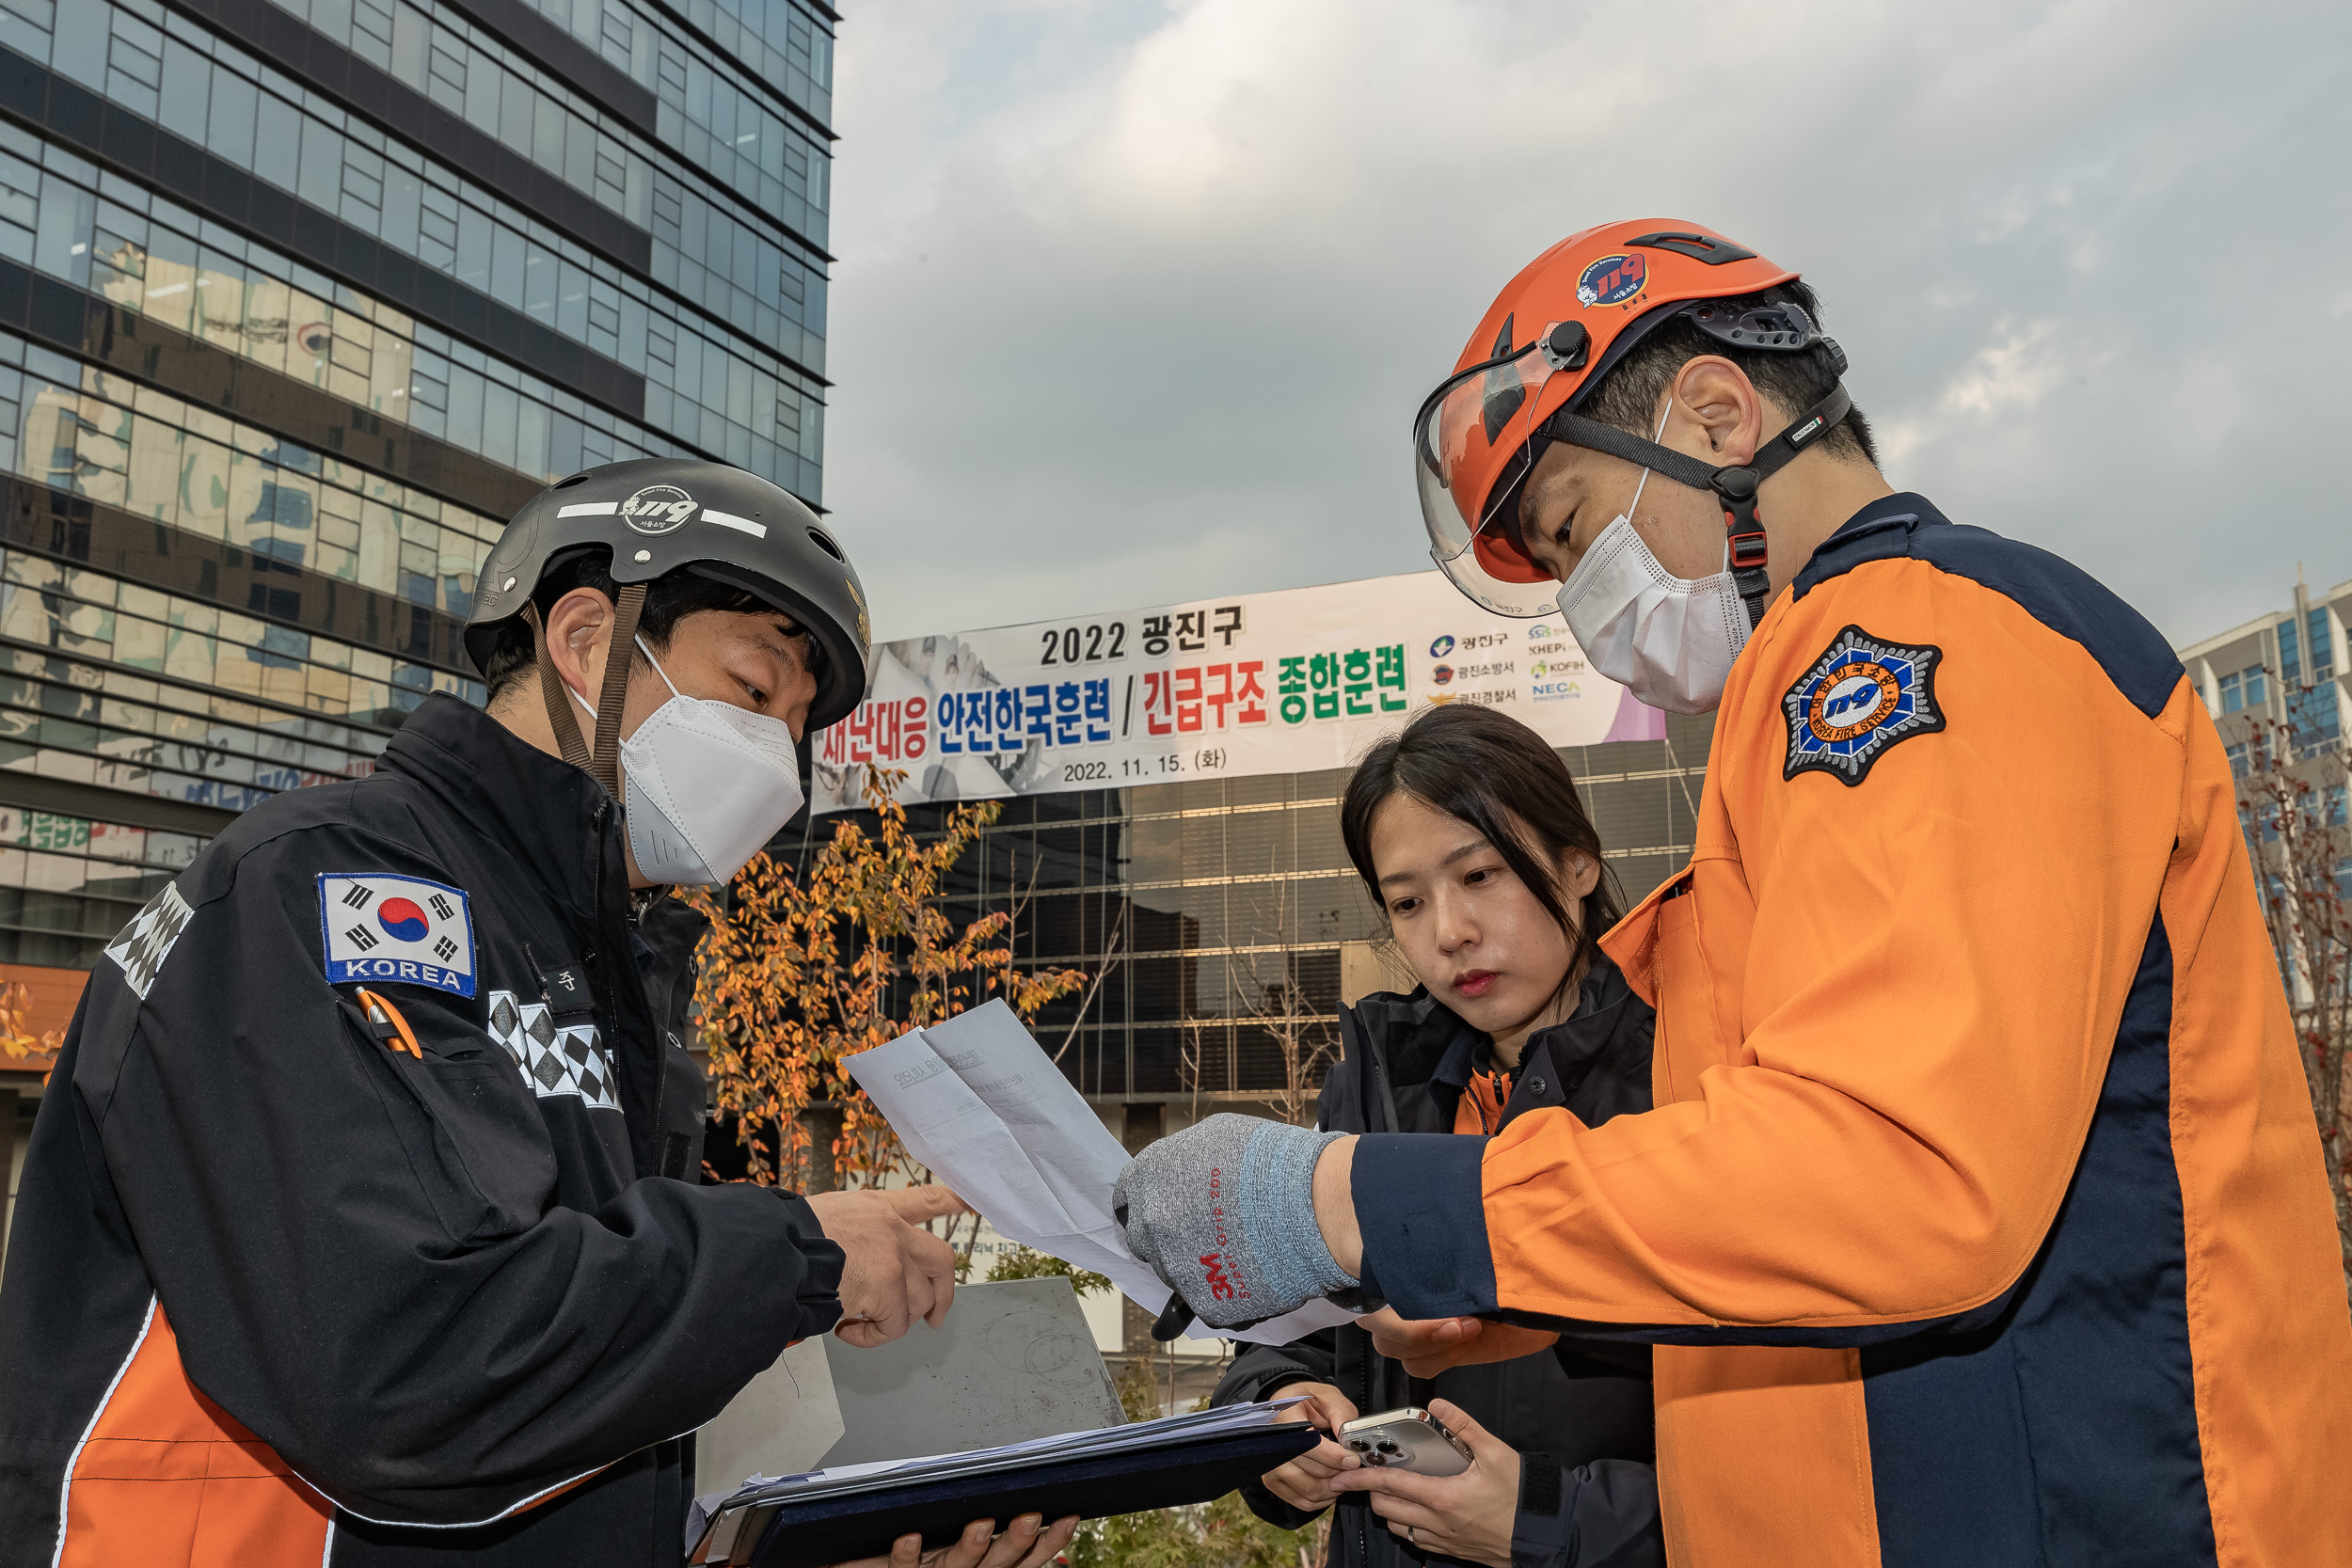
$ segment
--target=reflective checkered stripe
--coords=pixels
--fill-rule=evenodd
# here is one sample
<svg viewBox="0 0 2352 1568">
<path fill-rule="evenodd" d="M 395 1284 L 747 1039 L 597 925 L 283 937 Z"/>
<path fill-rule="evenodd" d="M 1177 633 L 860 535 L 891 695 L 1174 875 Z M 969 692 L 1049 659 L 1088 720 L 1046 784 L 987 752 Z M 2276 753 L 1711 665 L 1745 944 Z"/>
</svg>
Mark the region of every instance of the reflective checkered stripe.
<svg viewBox="0 0 2352 1568">
<path fill-rule="evenodd" d="M 119 964 L 132 991 L 144 1001 L 161 968 L 193 912 L 174 883 L 158 892 L 104 949 L 105 957 Z"/>
<path fill-rule="evenodd" d="M 491 1037 L 516 1065 L 526 1083 L 539 1098 L 579 1096 L 589 1108 L 619 1111 L 612 1065 L 598 1030 L 592 1023 L 556 1024 L 546 1004 L 524 1002 L 511 991 L 494 990 L 489 992 L 488 1027 Z"/>
</svg>

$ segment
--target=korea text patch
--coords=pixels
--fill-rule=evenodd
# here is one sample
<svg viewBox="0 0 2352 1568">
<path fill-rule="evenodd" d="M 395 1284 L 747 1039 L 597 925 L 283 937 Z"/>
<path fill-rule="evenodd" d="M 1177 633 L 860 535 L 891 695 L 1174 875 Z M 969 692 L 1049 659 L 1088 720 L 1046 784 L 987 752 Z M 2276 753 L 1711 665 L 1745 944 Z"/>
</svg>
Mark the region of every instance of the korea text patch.
<svg viewBox="0 0 2352 1568">
<path fill-rule="evenodd" d="M 330 984 L 421 984 L 471 999 L 476 990 L 475 942 L 468 896 L 462 890 L 416 877 L 362 873 L 318 875 L 318 883 L 326 968 Z"/>
<path fill-rule="evenodd" d="M 1900 740 L 1943 730 L 1946 721 L 1934 695 L 1933 677 L 1943 651 L 1932 645 L 1908 645 L 1879 639 L 1850 624 L 1782 699 L 1789 735 L 1784 779 L 1810 770 L 1827 771 L 1851 787 L 1861 783 L 1880 755 Z"/>
</svg>

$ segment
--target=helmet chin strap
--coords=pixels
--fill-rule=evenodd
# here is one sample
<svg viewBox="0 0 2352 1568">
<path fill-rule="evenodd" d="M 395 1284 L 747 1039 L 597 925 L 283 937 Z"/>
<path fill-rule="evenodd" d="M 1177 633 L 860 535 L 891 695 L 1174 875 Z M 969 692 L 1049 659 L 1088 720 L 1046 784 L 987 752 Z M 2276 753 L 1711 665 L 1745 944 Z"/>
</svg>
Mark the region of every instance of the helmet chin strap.
<svg viewBox="0 0 2352 1568">
<path fill-rule="evenodd" d="M 643 582 L 621 585 L 615 604 L 615 622 L 596 713 L 596 730 L 593 747 L 582 738 L 571 708 L 572 696 L 551 661 L 543 621 L 535 605 L 527 600 L 522 612 L 532 629 L 543 699 L 561 754 L 565 761 L 593 774 L 615 801 L 621 799 L 617 749 L 627 684 L 633 660 L 636 634 L 648 587 Z"/>
<path fill-rule="evenodd" d="M 1623 458 L 1691 488 L 1713 491 L 1724 510 L 1733 582 L 1747 608 L 1751 628 L 1760 623 L 1769 601 L 1768 540 L 1756 513 L 1756 498 L 1761 483 L 1844 419 L 1852 404 L 1841 382 L 1777 436 L 1760 447 L 1748 464 L 1712 467 L 1663 445 L 1564 410 L 1545 422 L 1542 435 Z"/>
</svg>

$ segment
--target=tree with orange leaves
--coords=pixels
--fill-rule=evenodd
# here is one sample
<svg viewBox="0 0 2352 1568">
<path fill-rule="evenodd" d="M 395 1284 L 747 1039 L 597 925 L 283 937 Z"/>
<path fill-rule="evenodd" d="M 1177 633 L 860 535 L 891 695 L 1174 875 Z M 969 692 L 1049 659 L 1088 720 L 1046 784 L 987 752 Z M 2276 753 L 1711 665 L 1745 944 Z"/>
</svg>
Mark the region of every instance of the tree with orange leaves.
<svg viewBox="0 0 2352 1568">
<path fill-rule="evenodd" d="M 705 944 L 697 998 L 720 1114 L 733 1117 L 755 1182 L 772 1185 L 806 1170 L 810 1186 L 879 1184 L 891 1176 L 918 1174 L 902 1145 L 841 1066 L 844 1059 L 1000 994 L 1025 1022 L 1083 983 L 1086 974 L 1074 969 L 1018 970 L 1012 961 L 1011 914 L 993 912 L 957 930 L 939 907 L 940 881 L 1001 809 L 994 801 L 956 808 L 937 842 L 918 843 L 893 794 L 902 773 L 868 768 L 864 789 L 879 831 L 845 819 L 797 879 L 791 867 L 763 853 L 732 882 L 723 907 L 707 889 L 684 895 L 714 922 Z M 838 1131 L 820 1152 L 808 1123 L 838 1117 Z"/>
<path fill-rule="evenodd" d="M 36 1037 L 25 1019 L 31 1005 L 31 988 L 21 982 L 9 982 L 0 986 L 0 1054 L 17 1063 L 29 1065 L 39 1058 L 53 1058 L 63 1045 L 63 1031 L 48 1030 Z"/>
</svg>

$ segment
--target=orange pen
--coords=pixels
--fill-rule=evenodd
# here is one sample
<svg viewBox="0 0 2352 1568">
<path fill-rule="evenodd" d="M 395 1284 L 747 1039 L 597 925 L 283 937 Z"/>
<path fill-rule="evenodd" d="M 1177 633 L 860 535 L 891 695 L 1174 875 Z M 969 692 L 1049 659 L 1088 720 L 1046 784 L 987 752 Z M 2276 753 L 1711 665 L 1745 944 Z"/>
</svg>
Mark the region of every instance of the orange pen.
<svg viewBox="0 0 2352 1568">
<path fill-rule="evenodd" d="M 404 1050 L 421 1061 L 422 1053 L 412 1029 L 403 1015 L 387 999 L 364 988 L 358 988 L 356 993 L 376 1037 L 395 1052 Z"/>
</svg>

